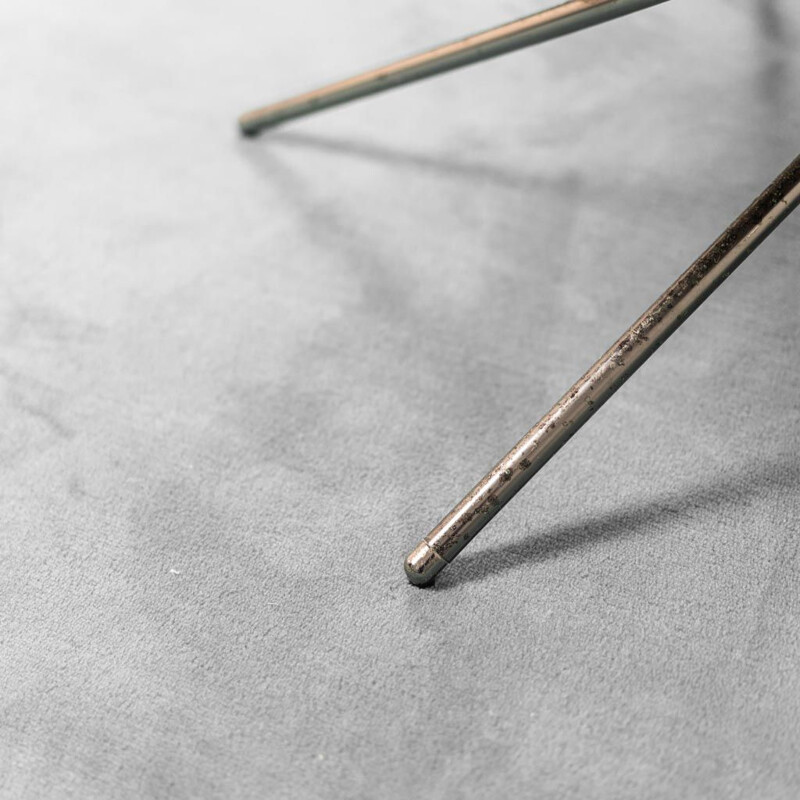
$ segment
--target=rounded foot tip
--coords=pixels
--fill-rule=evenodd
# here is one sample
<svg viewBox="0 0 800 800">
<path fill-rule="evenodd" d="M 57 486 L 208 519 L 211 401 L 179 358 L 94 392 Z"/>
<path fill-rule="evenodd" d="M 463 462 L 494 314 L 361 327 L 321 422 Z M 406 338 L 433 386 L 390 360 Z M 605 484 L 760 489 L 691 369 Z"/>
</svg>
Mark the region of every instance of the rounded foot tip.
<svg viewBox="0 0 800 800">
<path fill-rule="evenodd" d="M 240 133 L 245 137 L 254 137 L 260 132 L 260 128 L 254 126 L 250 123 L 243 119 L 238 120 L 239 129 Z"/>
<path fill-rule="evenodd" d="M 407 578 L 411 584 L 420 587 L 432 585 L 436 576 L 448 563 L 431 548 L 426 541 L 422 541 L 406 558 L 404 566 Z"/>
</svg>

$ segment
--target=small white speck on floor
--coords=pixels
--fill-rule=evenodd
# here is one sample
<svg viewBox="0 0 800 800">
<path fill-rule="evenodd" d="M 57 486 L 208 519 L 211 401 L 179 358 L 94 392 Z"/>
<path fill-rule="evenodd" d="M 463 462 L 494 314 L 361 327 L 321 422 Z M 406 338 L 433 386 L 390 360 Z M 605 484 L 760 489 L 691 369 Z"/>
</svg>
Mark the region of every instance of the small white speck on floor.
<svg viewBox="0 0 800 800">
<path fill-rule="evenodd" d="M 170 569 L 170 574 L 176 575 L 180 575 L 181 573 L 181 571 L 173 568 Z"/>
<path fill-rule="evenodd" d="M 323 753 L 322 755 L 321 753 L 317 755 L 317 759 L 320 760 L 324 760 L 325 757 Z"/>
</svg>

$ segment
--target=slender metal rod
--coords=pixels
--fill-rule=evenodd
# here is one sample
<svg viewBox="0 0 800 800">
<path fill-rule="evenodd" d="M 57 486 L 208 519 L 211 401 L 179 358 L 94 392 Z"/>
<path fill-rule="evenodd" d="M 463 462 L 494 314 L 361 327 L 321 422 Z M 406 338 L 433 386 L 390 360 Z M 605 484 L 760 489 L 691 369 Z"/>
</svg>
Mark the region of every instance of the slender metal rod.
<svg viewBox="0 0 800 800">
<path fill-rule="evenodd" d="M 587 28 L 666 1 L 662 0 L 571 0 L 544 11 L 436 48 L 432 50 L 295 97 L 245 113 L 238 119 L 242 132 L 249 135 L 282 122 L 441 73 Z"/>
<path fill-rule="evenodd" d="M 800 159 L 799 155 L 728 229 L 667 290 L 618 340 L 562 398 L 420 543 L 405 560 L 405 571 L 412 584 L 429 585 L 434 579 L 503 507 L 558 451 L 660 346 L 767 237 L 800 203 Z"/>
</svg>

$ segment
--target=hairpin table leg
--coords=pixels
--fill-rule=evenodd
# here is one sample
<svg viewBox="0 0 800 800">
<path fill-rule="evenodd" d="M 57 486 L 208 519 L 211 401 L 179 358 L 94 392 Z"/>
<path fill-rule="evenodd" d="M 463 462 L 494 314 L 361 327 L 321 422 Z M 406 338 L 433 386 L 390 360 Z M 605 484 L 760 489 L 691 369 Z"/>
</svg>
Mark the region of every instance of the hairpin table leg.
<svg viewBox="0 0 800 800">
<path fill-rule="evenodd" d="M 505 505 L 656 350 L 800 203 L 800 159 L 799 155 L 729 228 L 714 243 L 622 336 L 456 507 L 420 543 L 406 559 L 405 569 L 411 584 L 428 585 Z"/>
<path fill-rule="evenodd" d="M 238 120 L 244 134 L 252 134 L 285 121 L 467 65 L 574 32 L 660 3 L 666 0 L 570 0 L 561 5 L 501 26 L 402 60 L 343 81 L 243 114 Z"/>
</svg>

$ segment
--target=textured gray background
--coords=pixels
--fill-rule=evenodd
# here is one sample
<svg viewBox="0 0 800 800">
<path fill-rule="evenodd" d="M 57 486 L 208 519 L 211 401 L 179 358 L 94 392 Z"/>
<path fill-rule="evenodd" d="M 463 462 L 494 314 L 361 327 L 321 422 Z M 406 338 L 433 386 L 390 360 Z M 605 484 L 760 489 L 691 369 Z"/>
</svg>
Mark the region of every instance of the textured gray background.
<svg viewBox="0 0 800 800">
<path fill-rule="evenodd" d="M 0 197 L 2 215 L 0 265 L 0 792 L 3 798 L 405 798 L 567 797 L 796 798 L 800 792 L 800 626 L 798 530 L 800 218 L 788 221 L 428 591 L 410 588 L 400 568 L 405 553 L 800 149 L 800 9 L 794 0 L 680 0 L 616 23 L 320 116 L 252 141 L 237 137 L 234 116 L 249 107 L 545 6 L 521 1 L 335 0 L 109 3 L 5 1 L 0 12 Z"/>
</svg>

